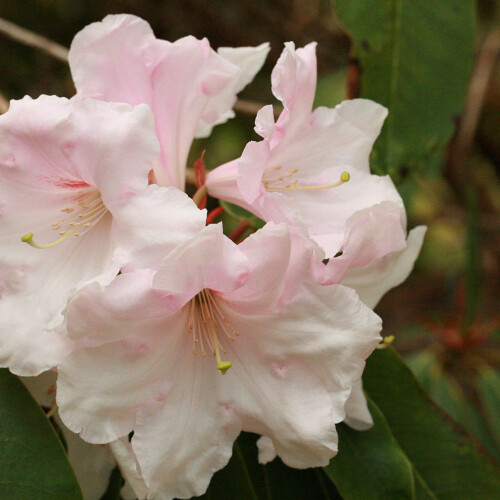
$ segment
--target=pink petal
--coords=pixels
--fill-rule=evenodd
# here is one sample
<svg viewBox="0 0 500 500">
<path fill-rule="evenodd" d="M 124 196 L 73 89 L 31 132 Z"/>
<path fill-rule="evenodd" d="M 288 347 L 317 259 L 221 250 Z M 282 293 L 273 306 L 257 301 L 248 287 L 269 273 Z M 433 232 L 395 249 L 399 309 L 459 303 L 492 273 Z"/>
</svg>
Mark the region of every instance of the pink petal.
<svg viewBox="0 0 500 500">
<path fill-rule="evenodd" d="M 270 48 L 268 43 L 264 43 L 256 47 L 247 47 L 231 48 L 227 47 L 219 48 L 216 52 L 223 58 L 239 68 L 238 76 L 220 92 L 212 98 L 203 115 L 196 132 L 196 137 L 208 137 L 212 130 L 213 126 L 222 123 L 235 116 L 232 108 L 236 101 L 236 94 L 238 93 L 251 82 L 264 63 Z"/>
<path fill-rule="evenodd" d="M 144 57 L 145 52 L 155 39 L 152 29 L 147 22 L 135 16 L 127 14 L 109 15 L 102 21 L 90 24 L 76 35 L 71 45 L 69 56 L 69 62 L 74 82 L 78 92 L 85 96 L 107 101 L 125 102 L 133 105 L 145 103 L 151 107 L 153 100 L 152 82 L 150 78 L 151 70 L 148 59 Z"/>
<path fill-rule="evenodd" d="M 269 314 L 246 316 L 244 308 L 229 302 L 223 313 L 239 333 L 235 343 L 228 343 L 226 358 L 232 361 L 232 368 L 221 382 L 224 391 L 230 391 L 233 409 L 242 421 L 242 429 L 267 436 L 272 440 L 279 456 L 290 466 L 299 468 L 325 465 L 336 452 L 337 440 L 334 424 L 344 419 L 344 406 L 353 385 L 359 378 L 364 367 L 364 361 L 379 342 L 380 319 L 361 303 L 351 290 L 341 287 L 314 287 L 306 286 L 287 304 Z"/>
<path fill-rule="evenodd" d="M 404 210 L 401 205 L 390 202 L 383 202 L 368 208 L 357 212 L 346 221 L 346 234 L 342 249 L 342 255 L 331 259 L 325 269 L 325 276 L 323 284 L 339 283 L 349 268 L 365 266 L 374 261 L 381 258 L 390 253 L 400 251 L 406 248 L 406 223 Z"/>
<path fill-rule="evenodd" d="M 139 414 L 132 445 L 140 466 L 151 497 L 176 498 L 189 498 L 203 494 L 206 490 L 213 474 L 225 466 L 231 457 L 233 443 L 240 431 L 239 420 L 228 404 L 224 402 L 224 394 L 219 394 L 217 380 L 220 376 L 213 364 L 204 362 L 189 353 L 187 357 L 183 357 L 183 363 L 176 381 L 165 396 L 144 406 Z"/>
<path fill-rule="evenodd" d="M 225 293 L 230 293 L 239 288 L 247 281 L 250 269 L 247 256 L 230 240 L 222 234 L 222 224 L 208 226 L 192 240 L 183 245 L 180 245 L 165 258 L 154 278 L 152 285 L 156 288 L 177 296 L 181 304 L 186 302 L 200 291 L 206 288 Z M 188 268 L 192 272 L 185 272 Z"/>
<path fill-rule="evenodd" d="M 365 266 L 350 269 L 342 280 L 342 284 L 354 289 L 366 305 L 371 308 L 375 307 L 383 295 L 392 288 L 397 286 L 406 280 L 412 269 L 420 251 L 426 231 L 426 226 L 418 226 L 410 231 L 407 241 L 407 245 L 405 249 L 398 252 L 394 252 L 372 262 Z"/>
<path fill-rule="evenodd" d="M 215 124 L 223 122 L 234 115 L 231 110 L 238 92 L 252 79 L 263 63 L 268 51 L 266 43 L 256 48 L 221 49 L 221 56 L 211 49 L 207 40 L 198 40 L 193 37 L 185 37 L 173 43 L 156 39 L 147 23 L 139 18 L 129 15 L 108 16 L 100 23 L 95 23 L 88 26 L 75 37 L 70 52 L 70 64 L 79 95 L 110 101 L 118 101 L 133 104 L 146 103 L 155 114 L 156 130 L 161 146 L 161 154 L 155 165 L 156 182 L 161 185 L 173 185 L 183 190 L 187 156 L 194 136 L 206 136 Z"/>
<path fill-rule="evenodd" d="M 231 300 L 233 304 L 237 302 L 245 305 L 245 310 L 249 313 L 272 309 L 282 295 L 285 274 L 289 266 L 291 246 L 288 228 L 285 224 L 277 225 L 270 223 L 244 240 L 238 247 L 248 259 L 251 266 L 251 270 L 245 283 L 238 289 L 231 293 Z"/>
<path fill-rule="evenodd" d="M 190 198 L 184 192 L 172 187 L 161 187 L 157 185 L 149 185 L 145 191 L 137 195 L 129 196 L 125 205 L 114 212 L 113 231 L 116 245 L 121 248 L 123 260 L 128 263 L 122 270 L 129 270 L 147 266 L 155 266 L 172 250 L 178 245 L 191 239 L 205 227 L 206 217 L 206 210 L 199 210 Z"/>
<path fill-rule="evenodd" d="M 316 43 L 311 43 L 304 47 L 296 50 L 293 42 L 287 42 L 283 51 L 271 75 L 273 95 L 283 103 L 284 109 L 277 122 L 276 127 L 282 135 L 292 135 L 297 125 L 305 121 L 311 112 L 316 88 Z"/>
<path fill-rule="evenodd" d="M 353 385 L 351 394 L 346 403 L 345 409 L 346 413 L 345 423 L 355 430 L 362 431 L 370 429 L 373 425 L 373 419 L 369 411 L 366 398 L 363 392 L 362 381 L 360 380 Z"/>
</svg>

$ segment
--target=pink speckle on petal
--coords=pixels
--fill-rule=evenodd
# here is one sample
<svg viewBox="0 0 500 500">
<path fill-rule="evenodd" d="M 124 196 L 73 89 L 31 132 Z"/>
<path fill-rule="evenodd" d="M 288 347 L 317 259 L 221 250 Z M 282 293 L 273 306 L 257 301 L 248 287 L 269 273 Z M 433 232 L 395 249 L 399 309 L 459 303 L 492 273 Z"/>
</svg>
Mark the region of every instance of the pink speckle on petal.
<svg viewBox="0 0 500 500">
<path fill-rule="evenodd" d="M 0 165 L 4 166 L 7 168 L 13 168 L 17 165 L 15 156 L 11 154 L 5 158 L 0 160 Z"/>
<path fill-rule="evenodd" d="M 285 376 L 287 369 L 287 364 L 283 362 L 273 362 L 271 368 L 271 372 L 275 375 L 280 378 L 282 378 Z"/>
<path fill-rule="evenodd" d="M 64 153 L 68 153 L 72 151 L 74 147 L 74 145 L 73 143 L 68 141 L 62 144 L 61 148 L 63 152 Z"/>
<path fill-rule="evenodd" d="M 126 190 L 119 193 L 119 199 L 122 201 L 127 201 L 128 199 L 129 198 L 134 195 L 134 192 L 130 190 Z"/>
</svg>

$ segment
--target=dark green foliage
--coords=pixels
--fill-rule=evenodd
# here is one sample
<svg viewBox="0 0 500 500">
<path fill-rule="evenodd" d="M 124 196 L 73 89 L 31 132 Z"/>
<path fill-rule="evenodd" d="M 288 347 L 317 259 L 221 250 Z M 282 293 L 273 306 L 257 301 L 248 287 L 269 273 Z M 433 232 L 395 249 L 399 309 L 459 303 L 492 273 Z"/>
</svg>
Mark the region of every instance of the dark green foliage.
<svg viewBox="0 0 500 500">
<path fill-rule="evenodd" d="M 22 383 L 5 369 L 0 370 L 0 498 L 8 500 L 82 500 L 82 494 L 63 447 L 49 421 Z"/>
</svg>

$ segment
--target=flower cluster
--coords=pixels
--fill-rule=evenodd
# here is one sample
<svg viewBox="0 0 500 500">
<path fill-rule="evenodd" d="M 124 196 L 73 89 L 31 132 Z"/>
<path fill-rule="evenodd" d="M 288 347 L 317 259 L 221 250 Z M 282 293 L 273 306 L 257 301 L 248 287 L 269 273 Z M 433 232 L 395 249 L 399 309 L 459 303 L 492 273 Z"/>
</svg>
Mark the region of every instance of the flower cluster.
<svg viewBox="0 0 500 500">
<path fill-rule="evenodd" d="M 228 464 L 234 440 L 242 430 L 259 434 L 259 460 L 266 463 L 277 455 L 291 467 L 325 466 L 337 451 L 336 423 L 344 421 L 361 430 L 372 424 L 360 382 L 365 360 L 380 341 L 381 320 L 372 310 L 384 292 L 405 280 L 419 252 L 425 229 L 416 227 L 407 237 L 404 206 L 390 178 L 370 174 L 368 157 L 387 113 L 384 107 L 362 98 L 344 102 L 333 109 L 312 109 L 316 83 L 315 43 L 299 49 L 288 42 L 272 73 L 272 91 L 284 108 L 275 122 L 272 106 L 265 106 L 257 113 L 255 130 L 263 140 L 248 143 L 240 157 L 209 172 L 193 200 L 184 193 L 187 156 L 194 138 L 208 136 L 213 126 L 232 118 L 236 94 L 252 80 L 267 56 L 268 46 L 213 50 L 207 41 L 187 37 L 172 43 L 157 39 L 146 22 L 131 15 L 116 15 L 86 27 L 72 42 L 69 61 L 77 92 L 71 100 L 50 96 L 14 101 L 0 120 L 0 364 L 18 375 L 31 376 L 56 370 L 58 415 L 66 427 L 90 443 L 108 444 L 138 498 L 187 498 L 204 493 L 214 472 Z M 197 201 L 206 195 L 240 205 L 267 223 L 241 242 L 224 235 L 222 224 L 207 223 L 207 213 Z"/>
</svg>

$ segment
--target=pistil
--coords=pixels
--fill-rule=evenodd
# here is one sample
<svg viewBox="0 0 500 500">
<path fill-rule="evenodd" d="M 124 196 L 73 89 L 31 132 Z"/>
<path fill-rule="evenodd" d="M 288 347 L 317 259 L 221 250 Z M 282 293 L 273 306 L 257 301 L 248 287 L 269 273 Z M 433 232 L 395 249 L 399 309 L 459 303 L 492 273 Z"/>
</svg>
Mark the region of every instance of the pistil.
<svg viewBox="0 0 500 500">
<path fill-rule="evenodd" d="M 292 190 L 309 190 L 328 189 L 340 186 L 341 185 L 350 180 L 350 174 L 346 171 L 341 173 L 340 180 L 334 183 L 321 185 L 314 185 L 298 186 L 298 180 L 294 180 L 283 185 L 278 184 L 276 185 L 270 183 L 279 183 L 289 179 L 293 175 L 297 173 L 299 169 L 291 169 L 284 175 L 277 177 L 267 176 L 263 182 L 267 191 Z M 279 167 L 275 167 L 271 170 L 275 170 Z"/>
</svg>

